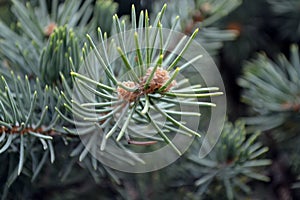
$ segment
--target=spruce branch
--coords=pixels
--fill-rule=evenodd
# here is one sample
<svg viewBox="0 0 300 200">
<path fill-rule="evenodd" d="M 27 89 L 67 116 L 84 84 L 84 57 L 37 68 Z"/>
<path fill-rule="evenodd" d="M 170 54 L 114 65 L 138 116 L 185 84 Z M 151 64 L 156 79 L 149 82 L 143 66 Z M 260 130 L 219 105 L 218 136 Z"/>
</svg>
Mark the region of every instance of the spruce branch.
<svg viewBox="0 0 300 200">
<path fill-rule="evenodd" d="M 214 26 L 218 21 L 238 7 L 242 2 L 242 0 L 204 0 L 206 1 L 198 0 L 190 0 L 184 1 L 177 0 L 173 1 L 167 1 L 169 9 L 165 12 L 164 20 L 162 20 L 162 24 L 166 27 L 184 32 L 184 33 L 189 35 L 192 34 L 195 29 L 199 27 L 199 33 L 195 39 L 200 42 L 203 46 L 211 55 L 215 55 L 222 46 L 224 41 L 229 41 L 235 39 L 237 35 L 235 32 L 228 30 L 222 30 Z M 154 13 L 156 13 L 161 9 L 162 3 L 158 1 L 154 3 Z M 178 18 L 173 19 L 176 15 L 180 16 L 180 19 Z"/>
<path fill-rule="evenodd" d="M 208 102 L 199 102 L 197 98 L 203 98 L 222 95 L 222 92 L 218 92 L 218 88 L 205 88 L 198 85 L 187 86 L 178 84 L 181 80 L 178 77 L 181 67 L 174 68 L 174 66 L 182 62 L 182 56 L 188 49 L 191 43 L 198 31 L 196 30 L 190 39 L 183 38 L 177 47 L 173 47 L 180 53 L 177 55 L 173 54 L 166 56 L 163 55 L 164 51 L 155 49 L 156 42 L 163 42 L 160 33 L 162 29 L 160 21 L 163 17 L 166 7 L 164 6 L 159 13 L 156 18 L 153 25 L 150 24 L 147 14 L 145 16 L 141 13 L 139 21 L 144 21 L 146 27 L 143 31 L 139 25 L 135 23 L 136 28 L 132 35 L 131 35 L 137 49 L 130 53 L 125 53 L 126 47 L 126 40 L 123 24 L 116 15 L 113 17 L 116 31 L 120 34 L 115 39 L 108 42 L 103 40 L 101 29 L 98 29 L 98 33 L 101 43 L 97 48 L 92 38 L 88 35 L 89 44 L 85 44 L 83 49 L 85 61 L 81 73 L 71 72 L 75 86 L 75 94 L 69 99 L 65 99 L 65 109 L 70 113 L 74 114 L 76 120 L 69 118 L 57 109 L 61 117 L 81 129 L 80 126 L 85 127 L 95 127 L 100 126 L 104 131 L 102 139 L 102 144 L 111 139 L 115 135 L 117 144 L 121 144 L 123 135 L 129 144 L 147 144 L 147 141 L 135 141 L 135 135 L 132 130 L 138 129 L 143 126 L 152 126 L 167 144 L 170 144 L 177 153 L 182 154 L 168 137 L 169 132 L 179 129 L 178 132 L 190 136 L 200 136 L 197 130 L 193 130 L 184 125 L 184 123 L 177 118 L 183 116 L 201 116 L 196 112 L 187 112 L 178 110 L 181 102 L 197 107 L 202 105 L 209 106 L 216 106 Z M 108 62 L 113 51 L 117 52 L 120 57 L 119 62 L 115 63 Z M 155 144 L 162 140 L 154 141 L 152 136 L 147 129 L 142 133 L 152 140 L 148 143 Z M 161 127 L 156 119 L 160 117 L 166 118 L 166 127 Z M 182 65 L 182 70 L 186 69 L 189 65 L 201 58 L 201 55 L 194 60 Z M 94 69 L 95 66 L 104 71 L 105 77 L 101 77 L 98 71 Z M 87 55 L 88 51 L 93 56 L 96 63 L 92 65 L 90 61 L 93 57 Z M 85 106 L 98 106 L 93 112 Z M 146 38 L 139 38 L 141 34 L 146 34 Z M 137 63 L 145 63 L 144 67 L 137 65 Z M 88 129 L 91 131 L 85 132 L 87 135 L 92 133 L 92 129 Z M 65 130 L 72 132 L 70 128 L 65 127 Z M 101 149 L 105 150 L 105 145 L 101 145 Z M 164 43 L 157 45 L 163 47 Z M 85 133 L 78 132 L 81 136 Z M 135 14 L 134 7 L 132 13 Z M 154 25 L 158 28 L 153 29 Z M 93 51 L 90 51 L 89 45 Z"/>
<path fill-rule="evenodd" d="M 300 172 L 299 168 L 300 164 L 296 161 L 299 159 L 298 151 L 299 135 L 299 121 L 300 99 L 299 95 L 300 87 L 300 61 L 298 45 L 293 44 L 290 48 L 290 56 L 289 61 L 284 54 L 279 54 L 276 60 L 274 61 L 270 59 L 263 54 L 261 54 L 255 59 L 245 65 L 243 75 L 238 81 L 239 85 L 244 88 L 242 100 L 252 108 L 253 112 L 253 116 L 246 118 L 246 123 L 250 126 L 249 130 L 254 129 L 267 130 L 277 143 L 280 150 L 287 153 L 288 157 L 288 164 L 291 168 L 294 174 L 299 174 Z"/>
<path fill-rule="evenodd" d="M 176 165 L 172 165 L 167 168 L 155 172 L 155 180 L 152 173 L 144 174 L 142 176 L 135 176 L 125 182 L 125 184 L 137 184 L 140 186 L 133 189 L 138 194 L 147 194 L 151 191 L 169 191 L 155 194 L 151 194 L 150 198 L 173 199 L 183 199 L 187 198 L 192 199 L 238 199 L 249 198 L 256 188 L 252 188 L 252 184 L 254 180 L 265 181 L 269 181 L 269 177 L 266 176 L 267 168 L 271 164 L 270 160 L 264 158 L 268 148 L 258 141 L 259 133 L 246 133 L 245 124 L 243 121 L 237 121 L 233 124 L 227 121 L 220 137 L 216 145 L 210 153 L 204 158 L 198 158 L 199 152 L 198 145 L 199 141 L 194 143 L 186 154 L 177 161 Z M 122 189 L 126 194 L 128 188 Z"/>
<path fill-rule="evenodd" d="M 116 12 L 117 14 L 118 4 L 111 0 L 97 0 L 94 6 L 93 17 L 91 21 L 90 23 L 89 21 L 88 27 L 89 33 L 92 33 L 96 31 L 98 27 L 101 27 L 102 31 L 110 35 L 111 33 L 112 25 L 113 21 L 112 17 Z"/>
<path fill-rule="evenodd" d="M 299 79 L 300 75 L 299 54 L 298 46 L 292 45 L 290 50 L 291 54 L 290 61 L 282 54 L 278 55 L 276 62 L 272 61 L 263 54 L 260 54 L 257 59 L 247 63 L 244 68 L 243 76 L 238 81 L 239 85 L 244 88 L 244 93 L 242 97 L 243 101 L 252 107 L 257 114 L 257 116 L 251 117 L 246 120 L 247 123 L 260 130 L 266 130 L 274 128 L 284 124 L 294 119 L 295 120 L 299 118 L 299 109 L 300 101 L 299 94 L 300 88 Z"/>
<path fill-rule="evenodd" d="M 54 163 L 55 156 L 52 141 L 54 136 L 58 134 L 53 131 L 53 129 L 57 124 L 59 116 L 55 113 L 54 109 L 51 105 L 59 104 L 56 91 L 47 86 L 43 87 L 38 80 L 34 81 L 29 80 L 28 77 L 22 78 L 13 74 L 13 71 L 9 80 L 6 80 L 2 75 L 0 86 L 1 93 L 0 98 L 0 133 L 1 137 L 0 144 L 0 154 L 18 153 L 19 154 L 17 170 L 13 172 L 18 176 L 23 170 L 24 166 L 27 166 L 31 159 L 37 159 L 40 152 L 36 153 L 34 149 L 40 148 L 41 152 L 44 151 L 45 158 L 50 153 L 50 161 Z M 32 166 L 33 172 L 33 180 L 36 177 L 45 161 L 44 157 L 38 166 L 34 165 Z"/>
<path fill-rule="evenodd" d="M 299 8 L 300 4 L 298 0 L 289 0 L 285 1 L 275 0 L 270 0 L 266 1 L 268 2 L 274 15 L 274 20 L 270 23 L 277 28 L 276 29 L 277 31 L 278 29 L 280 38 L 285 39 L 287 39 L 293 42 L 298 42 L 300 38 L 299 36 L 300 34 L 299 26 L 300 24 L 300 19 Z"/>
<path fill-rule="evenodd" d="M 81 55 L 79 51 L 79 44 L 78 39 L 75 34 L 73 30 L 68 30 L 66 26 L 61 27 L 57 27 L 50 36 L 49 41 L 45 48 L 43 49 L 39 63 L 40 63 L 40 75 L 42 82 L 49 85 L 53 84 L 57 85 L 61 85 L 60 80 L 60 73 L 63 74 L 68 84 L 71 85 L 71 79 L 69 75 L 71 70 L 77 71 L 76 67 L 80 65 L 80 61 Z M 72 66 L 76 68 L 74 70 Z M 71 59 L 72 63 L 69 61 Z"/>
<path fill-rule="evenodd" d="M 0 32 L 0 58 L 7 60 L 8 68 L 1 69 L 2 73 L 7 73 L 7 71 L 13 70 L 33 78 L 37 77 L 43 82 L 43 78 L 50 78 L 44 82 L 49 85 L 53 78 L 53 71 L 49 77 L 45 77 L 45 72 L 49 72 L 44 68 L 49 68 L 49 65 L 61 69 L 65 65 L 71 65 L 67 62 L 62 63 L 62 59 L 68 61 L 68 57 L 71 56 L 75 65 L 73 66 L 77 66 L 81 57 L 79 54 L 79 46 L 78 40 L 83 38 L 86 33 L 94 34 L 99 25 L 106 24 L 106 30 L 108 33 L 111 28 L 103 18 L 99 19 L 99 10 L 106 8 L 110 8 L 111 12 L 116 10 L 116 4 L 109 1 L 104 2 L 99 0 L 93 10 L 92 0 L 82 1 L 76 1 L 68 0 L 61 4 L 57 1 L 53 1 L 50 8 L 48 8 L 46 0 L 42 0 L 38 2 L 37 6 L 32 6 L 29 0 L 25 4 L 19 0 L 13 0 L 12 11 L 18 20 L 15 31 L 0 21 L 1 34 Z M 69 67 L 62 70 L 66 77 L 69 71 Z M 52 56 L 56 57 L 55 61 L 48 61 Z M 54 79 L 57 80 L 59 71 L 57 71 Z M 46 45 L 49 50 L 44 50 Z"/>
<path fill-rule="evenodd" d="M 201 136 L 196 127 L 192 129 L 181 117 L 200 117 L 199 106 L 216 107 L 209 101 L 210 97 L 222 95 L 216 87 L 203 87 L 199 85 L 189 85 L 190 79 L 181 79 L 180 74 L 185 72 L 188 68 L 202 57 L 202 54 L 191 60 L 186 61 L 181 58 L 190 47 L 190 43 L 196 38 L 198 30 L 189 32 L 192 38 L 182 37 L 178 44 L 169 33 L 166 44 L 163 32 L 163 21 L 167 11 L 164 5 L 152 24 L 147 11 L 142 11 L 137 21 L 135 8 L 132 9 L 132 25 L 115 15 L 111 20 L 112 13 L 116 12 L 117 5 L 111 1 L 98 0 L 93 9 L 92 0 L 84 1 L 67 0 L 63 4 L 56 0 L 52 1 L 52 6 L 48 8 L 45 0 L 39 0 L 37 8 L 28 3 L 24 4 L 20 1 L 13 0 L 13 12 L 18 19 L 16 31 L 0 22 L 0 58 L 9 64 L 1 69 L 3 77 L 0 83 L 0 146 L 1 160 L 9 157 L 12 161 L 7 166 L 8 174 L 4 194 L 20 174 L 30 175 L 31 181 L 36 180 L 47 162 L 63 162 L 63 169 L 59 174 L 61 180 L 66 180 L 77 162 L 81 169 L 85 167 L 98 184 L 107 173 L 117 183 L 121 183 L 115 173 L 99 162 L 95 156 L 99 150 L 102 158 L 133 165 L 137 162 L 147 164 L 130 150 L 132 146 L 158 147 L 168 144 L 179 156 L 185 151 L 173 142 L 174 132 L 188 137 Z M 129 28 L 134 29 L 131 35 L 134 46 L 138 49 L 128 53 L 128 45 L 125 31 Z M 174 48 L 179 54 L 169 54 L 166 47 L 172 43 L 177 44 Z M 214 36 L 223 40 L 233 36 L 220 33 L 217 29 Z M 111 143 L 123 150 L 123 154 L 116 153 L 109 148 Z M 120 33 L 111 43 L 106 38 L 109 33 Z M 175 17 L 171 30 L 177 30 L 180 17 Z M 78 42 L 88 32 L 87 43 L 82 44 Z M 112 63 L 113 52 L 118 53 L 119 59 Z M 59 146 L 54 139 L 60 139 L 65 143 Z M 192 110 L 181 110 L 182 105 L 187 105 Z M 11 69 L 22 76 L 16 76 L 9 73 Z M 205 26 L 212 23 L 217 18 L 211 18 Z M 51 168 L 56 176 L 58 170 Z M 81 65 L 84 71 L 77 71 Z M 227 6 L 226 10 L 234 9 Z M 158 42 L 160 50 L 156 49 Z M 250 167 L 254 164 L 248 163 Z M 165 118 L 165 122 L 160 119 Z"/>
<path fill-rule="evenodd" d="M 197 187 L 197 195 L 207 195 L 212 197 L 225 192 L 228 199 L 233 199 L 239 196 L 240 190 L 244 193 L 249 194 L 251 190 L 247 183 L 250 179 L 256 179 L 262 181 L 269 181 L 270 179 L 264 174 L 257 171 L 260 169 L 271 164 L 271 160 L 260 158 L 269 150 L 260 143 L 256 141 L 259 135 L 258 131 L 248 136 L 246 133 L 244 122 L 240 121 L 236 121 L 234 124 L 227 122 L 224 127 L 220 138 L 217 144 L 209 154 L 208 157 L 200 159 L 196 155 L 190 154 L 189 159 L 194 165 L 199 167 L 197 170 L 196 174 L 199 174 L 197 179 L 194 183 L 195 187 Z M 213 184 L 224 185 L 223 189 L 220 192 Z"/>
</svg>

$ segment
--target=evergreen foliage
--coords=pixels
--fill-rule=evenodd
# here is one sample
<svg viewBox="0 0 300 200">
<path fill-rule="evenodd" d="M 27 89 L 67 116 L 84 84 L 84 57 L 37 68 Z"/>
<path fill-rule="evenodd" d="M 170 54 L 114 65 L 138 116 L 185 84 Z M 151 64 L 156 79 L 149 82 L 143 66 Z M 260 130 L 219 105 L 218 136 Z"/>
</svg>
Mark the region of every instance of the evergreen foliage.
<svg viewBox="0 0 300 200">
<path fill-rule="evenodd" d="M 133 4 L 130 16 L 117 16 L 118 4 L 110 0 L 64 1 L 52 0 L 27 1 L 11 0 L 12 19 L 9 25 L 0 21 L 0 183 L 0 198 L 5 199 L 77 199 L 85 198 L 114 199 L 227 199 L 255 198 L 250 192 L 262 182 L 274 181 L 268 176 L 277 161 L 272 164 L 268 150 L 260 138 L 272 137 L 277 149 L 270 152 L 278 151 L 286 153 L 293 178 L 286 188 L 299 188 L 300 163 L 295 161 L 299 160 L 299 152 L 300 64 L 298 45 L 293 43 L 290 48 L 289 59 L 282 53 L 275 59 L 265 53 L 259 53 L 257 57 L 244 64 L 241 77 L 237 81 L 242 90 L 242 101 L 249 106 L 244 121 L 238 120 L 234 123 L 226 122 L 219 141 L 206 158 L 199 158 L 199 146 L 203 142 L 201 126 L 190 128 L 187 119 L 199 120 L 204 107 L 214 110 L 217 105 L 211 101 L 215 96 L 224 95 L 216 85 L 200 85 L 198 80 L 194 80 L 192 65 L 202 58 L 203 54 L 189 60 L 182 59 L 184 54 L 194 41 L 200 42 L 211 55 L 216 56 L 226 41 L 237 40 L 224 48 L 224 55 L 244 59 L 262 44 L 266 45 L 265 40 L 252 34 L 250 25 L 249 32 L 237 22 L 226 27 L 222 20 L 241 4 L 241 0 L 190 0 L 154 1 L 151 14 L 146 9 L 137 14 Z M 179 161 L 165 169 L 145 174 L 127 174 L 115 171 L 98 160 L 96 155 L 100 152 L 102 158 L 126 165 L 145 164 L 144 160 L 135 154 L 136 150 L 153 151 L 168 144 L 173 153 L 182 156 Z M 270 5 L 270 12 L 277 20 L 270 23 L 270 27 L 278 27 L 278 32 L 274 33 L 282 41 L 299 42 L 299 1 L 261 0 L 259 5 Z M 174 139 L 174 133 L 195 140 L 189 150 L 181 148 Z M 165 35 L 164 28 L 182 32 L 187 35 L 171 41 L 171 34 Z M 242 41 L 243 45 L 236 47 L 238 54 L 232 53 L 232 46 Z M 172 54 L 166 48 L 171 46 L 179 54 Z M 132 43 L 136 48 L 132 51 L 128 50 Z M 59 196 L 57 191 L 63 191 L 65 196 Z M 116 146 L 122 152 L 114 152 Z M 246 32 L 247 39 L 241 37 Z M 114 40 L 107 40 L 112 35 Z M 162 4 L 167 2 L 168 8 Z"/>
<path fill-rule="evenodd" d="M 272 61 L 263 54 L 260 54 L 257 59 L 247 63 L 244 68 L 244 75 L 239 80 L 239 84 L 245 89 L 243 97 L 244 102 L 250 105 L 254 111 L 258 113 L 258 117 L 248 118 L 248 124 L 254 125 L 261 130 L 266 130 L 277 127 L 285 123 L 291 123 L 299 118 L 299 96 L 298 98 L 300 70 L 298 45 L 291 45 L 291 52 L 290 61 L 282 54 L 278 56 L 277 62 Z"/>
<path fill-rule="evenodd" d="M 283 39 L 287 39 L 290 41 L 295 42 L 299 41 L 300 30 L 299 29 L 300 22 L 299 18 L 300 18 L 299 10 L 300 2 L 297 0 L 289 0 L 285 1 L 275 0 L 268 0 L 268 2 L 274 15 L 275 19 L 273 23 L 273 25 L 277 27 L 279 31 L 279 37 Z"/>
<path fill-rule="evenodd" d="M 226 122 L 220 138 L 216 146 L 208 156 L 200 159 L 198 155 L 199 151 L 197 145 L 199 141 L 195 141 L 193 148 L 191 148 L 186 156 L 182 157 L 175 165 L 172 165 L 165 169 L 148 174 L 139 174 L 125 180 L 125 193 L 128 199 L 135 199 L 135 195 L 144 199 L 154 199 L 158 198 L 163 199 L 241 199 L 250 197 L 254 189 L 250 183 L 254 181 L 259 181 L 268 182 L 270 178 L 267 176 L 267 172 L 263 167 L 271 165 L 271 160 L 265 159 L 265 155 L 268 150 L 258 139 L 261 133 L 246 133 L 245 124 L 243 121 L 236 121 L 234 124 Z"/>
<path fill-rule="evenodd" d="M 167 1 L 168 5 L 168 9 L 166 12 L 165 17 L 162 21 L 164 27 L 171 27 L 176 16 L 180 16 L 178 30 L 187 34 L 191 34 L 196 28 L 200 27 L 198 37 L 197 35 L 195 39 L 212 55 L 216 55 L 219 49 L 223 46 L 223 42 L 232 40 L 236 38 L 236 32 L 231 30 L 222 30 L 216 26 L 214 26 L 217 22 L 241 4 L 241 1 L 237 0 L 228 0 L 224 1 L 212 0 L 205 1 L 199 0 L 189 0 L 187 1 L 173 0 L 171 1 Z M 154 10 L 157 12 L 161 5 L 160 1 L 154 5 Z"/>
<path fill-rule="evenodd" d="M 215 199 L 217 197 L 225 192 L 228 199 L 238 199 L 242 197 L 241 192 L 250 195 L 251 189 L 247 184 L 249 180 L 256 179 L 262 181 L 270 181 L 269 177 L 261 171 L 262 167 L 270 165 L 272 161 L 259 158 L 269 150 L 259 142 L 257 140 L 260 133 L 257 132 L 250 135 L 246 135 L 245 124 L 241 121 L 236 121 L 234 125 L 228 122 L 224 126 L 222 134 L 214 149 L 210 153 L 207 158 L 200 159 L 195 155 L 190 156 L 190 160 L 200 168 L 193 173 L 194 176 L 198 177 L 195 182 L 195 186 L 197 187 L 197 195 L 202 196 L 205 194 Z M 190 167 L 194 169 L 194 166 Z"/>
<path fill-rule="evenodd" d="M 281 151 L 288 153 L 288 165 L 291 166 L 292 172 L 297 175 L 300 173 L 299 168 L 299 162 L 296 161 L 299 159 L 299 150 L 298 146 L 299 138 L 299 89 L 300 66 L 299 63 L 299 50 L 296 44 L 290 46 L 290 59 L 288 60 L 285 55 L 281 54 L 277 57 L 276 61 L 273 61 L 264 54 L 257 55 L 259 57 L 246 64 L 244 68 L 243 75 L 238 81 L 239 85 L 243 87 L 244 91 L 243 98 L 244 102 L 251 106 L 255 116 L 246 118 L 247 125 L 251 125 L 249 129 L 256 129 L 268 131 L 271 133 L 278 146 Z M 297 187 L 297 182 L 293 187 Z M 296 181 L 296 177 L 295 179 L 290 181 Z"/>
</svg>

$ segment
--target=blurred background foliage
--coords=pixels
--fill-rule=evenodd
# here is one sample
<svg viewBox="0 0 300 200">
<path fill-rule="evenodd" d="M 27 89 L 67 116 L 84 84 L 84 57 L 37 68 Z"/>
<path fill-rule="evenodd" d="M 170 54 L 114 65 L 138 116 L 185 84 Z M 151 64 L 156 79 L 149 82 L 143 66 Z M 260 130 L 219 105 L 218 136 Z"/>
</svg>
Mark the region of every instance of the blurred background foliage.
<svg viewBox="0 0 300 200">
<path fill-rule="evenodd" d="M 96 171 L 83 169 L 93 168 L 90 162 L 78 162 L 77 153 L 71 158 L 67 156 L 78 146 L 79 141 L 73 140 L 68 147 L 56 145 L 58 155 L 54 164 L 46 166 L 36 180 L 32 180 L 32 173 L 29 169 L 12 184 L 8 190 L 1 186 L 0 196 L 4 199 L 120 199 L 264 199 L 280 199 L 284 200 L 300 198 L 300 133 L 300 62 L 298 46 L 300 42 L 300 0 L 189 0 L 185 1 L 177 0 L 164 1 L 160 0 L 117 0 L 113 2 L 104 0 L 100 1 L 91 1 L 92 9 L 97 11 L 94 18 L 89 19 L 89 25 L 83 30 L 75 30 L 79 22 L 74 25 L 74 29 L 80 38 L 84 32 L 92 32 L 98 25 L 108 34 L 112 33 L 112 16 L 116 11 L 120 17 L 129 18 L 132 3 L 136 8 L 138 14 L 141 9 L 147 9 L 154 17 L 164 3 L 169 3 L 163 26 L 168 28 L 178 14 L 181 18 L 177 30 L 189 35 L 197 28 L 201 28 L 197 39 L 214 58 L 222 74 L 226 88 L 228 103 L 228 119 L 217 145 L 206 159 L 197 158 L 197 141 L 184 156 L 167 168 L 154 172 L 143 174 L 127 174 L 113 171 L 105 167 L 100 168 Z M 19 67 L 28 60 L 17 59 L 15 63 L 12 55 L 4 52 L 6 42 L 17 42 L 0 32 L 2 42 L 1 62 L 3 75 L 7 66 Z M 10 8 L 13 3 L 8 0 L 0 0 L 0 20 L 14 31 L 17 19 Z M 7 185 L 7 177 L 19 156 L 11 157 L 1 153 L 0 160 L 9 164 L 0 166 L 0 185 Z M 44 36 L 40 41 L 44 49 L 36 49 L 41 54 L 52 48 Z M 40 76 L 51 84 L 53 80 L 59 86 L 59 73 L 50 77 Z M 41 67 L 46 71 L 51 60 L 46 60 Z M 66 44 L 67 53 L 77 57 L 80 53 L 72 54 L 69 50 L 70 43 Z M 29 60 L 38 66 L 40 59 L 34 57 Z M 39 0 L 31 0 L 32 5 L 38 5 Z M 57 32 L 69 32 L 61 27 Z M 72 171 L 66 160 L 73 164 Z M 18 50 L 11 49 L 10 52 L 17 54 Z M 51 0 L 46 2 L 51 9 Z M 60 139 L 56 144 L 63 143 Z M 19 34 L 18 30 L 13 32 Z"/>
</svg>

